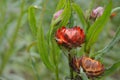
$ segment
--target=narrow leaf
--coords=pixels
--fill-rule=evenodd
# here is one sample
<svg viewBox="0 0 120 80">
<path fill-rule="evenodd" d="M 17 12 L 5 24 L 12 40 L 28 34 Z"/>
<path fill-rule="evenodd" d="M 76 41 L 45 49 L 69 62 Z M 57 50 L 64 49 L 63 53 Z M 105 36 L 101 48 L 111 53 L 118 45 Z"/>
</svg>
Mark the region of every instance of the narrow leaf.
<svg viewBox="0 0 120 80">
<path fill-rule="evenodd" d="M 69 0 L 68 0 L 66 4 L 63 12 L 61 16 L 62 18 L 62 20 L 58 27 L 66 26 L 67 25 L 71 15 L 71 6 L 70 8 L 71 5 Z"/>
<path fill-rule="evenodd" d="M 83 80 L 89 80 L 87 76 L 81 67 L 80 70 L 81 76 Z"/>
<path fill-rule="evenodd" d="M 49 41 L 51 39 L 54 32 L 59 28 L 63 26 L 66 26 L 67 25 L 71 15 L 71 12 L 70 1 L 68 0 L 65 5 L 65 8 L 62 10 L 64 10 L 60 17 L 54 21 L 53 19 L 52 21 L 49 33 Z M 58 22 L 59 22 L 59 23 L 58 24 Z"/>
<path fill-rule="evenodd" d="M 120 41 L 120 26 L 117 30 L 117 31 L 114 37 L 111 41 L 106 47 L 99 51 L 94 55 L 96 59 L 100 58 L 102 56 L 106 53 L 108 53 L 108 51 L 110 51 L 113 46 L 119 41 Z"/>
<path fill-rule="evenodd" d="M 41 59 L 46 66 L 46 67 L 52 71 L 54 71 L 54 66 L 50 63 L 49 59 L 48 48 L 47 50 L 48 46 L 46 43 L 47 41 L 45 39 L 43 30 L 41 24 L 39 28 L 38 27 L 37 36 L 37 40 L 38 44 L 36 45 L 38 45 L 38 49 L 40 56 Z"/>
<path fill-rule="evenodd" d="M 59 45 L 57 45 L 55 40 L 50 41 L 53 43 L 50 45 L 49 44 L 50 48 L 49 46 L 50 50 L 50 59 L 52 64 L 54 64 L 55 68 L 54 68 L 56 75 L 57 78 L 59 78 L 59 69 L 60 57 L 61 59 L 60 54 L 60 50 L 58 46 Z"/>
<path fill-rule="evenodd" d="M 107 76 L 112 74 L 118 70 L 119 68 L 120 70 L 120 61 L 119 61 L 115 63 L 110 67 L 110 68 L 105 71 L 104 76 Z"/>
<path fill-rule="evenodd" d="M 120 10 L 120 7 L 115 7 L 117 8 L 112 9 L 111 13 L 115 12 Z"/>
<path fill-rule="evenodd" d="M 60 50 L 58 46 L 55 41 L 56 40 L 52 40 L 52 45 L 51 43 L 50 48 L 51 60 L 53 60 L 54 64 L 56 65 L 58 62 L 59 58 Z"/>
<path fill-rule="evenodd" d="M 73 9 L 77 14 L 80 20 L 83 27 L 86 33 L 87 23 L 88 22 L 86 22 L 84 14 L 82 10 L 79 6 L 80 5 L 78 5 L 74 3 L 72 5 Z"/>
<path fill-rule="evenodd" d="M 57 6 L 56 11 L 60 10 L 60 9 L 64 8 L 66 0 L 60 0 Z"/>
<path fill-rule="evenodd" d="M 89 49 L 91 45 L 93 45 L 97 39 L 99 35 L 102 31 L 104 27 L 108 20 L 111 13 L 112 6 L 112 2 L 110 2 L 105 9 L 105 10 L 102 16 L 96 20 L 94 24 L 89 28 L 86 39 L 87 41 L 86 47 L 88 47 L 85 49 Z"/>
<path fill-rule="evenodd" d="M 26 50 L 28 51 L 26 52 L 30 52 L 30 49 L 38 43 L 35 41 L 33 42 L 28 46 Z"/>
<path fill-rule="evenodd" d="M 30 28 L 31 30 L 33 35 L 36 36 L 37 29 L 35 16 L 35 11 L 34 11 L 36 7 L 34 6 L 30 6 L 28 10 L 28 17 Z"/>
</svg>

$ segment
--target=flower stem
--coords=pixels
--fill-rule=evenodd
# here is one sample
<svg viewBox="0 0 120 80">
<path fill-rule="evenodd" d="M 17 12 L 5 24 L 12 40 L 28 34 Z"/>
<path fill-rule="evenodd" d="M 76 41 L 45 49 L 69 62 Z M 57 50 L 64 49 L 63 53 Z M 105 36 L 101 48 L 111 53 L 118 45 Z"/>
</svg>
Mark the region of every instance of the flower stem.
<svg viewBox="0 0 120 80">
<path fill-rule="evenodd" d="M 56 66 L 56 71 L 55 69 L 56 73 L 56 80 L 59 80 L 59 74 L 58 67 L 58 63 Z"/>
<path fill-rule="evenodd" d="M 74 78 L 73 75 L 73 71 L 70 66 L 70 63 L 72 58 L 69 52 L 68 56 L 69 66 L 70 72 L 70 76 L 71 80 Z"/>
</svg>

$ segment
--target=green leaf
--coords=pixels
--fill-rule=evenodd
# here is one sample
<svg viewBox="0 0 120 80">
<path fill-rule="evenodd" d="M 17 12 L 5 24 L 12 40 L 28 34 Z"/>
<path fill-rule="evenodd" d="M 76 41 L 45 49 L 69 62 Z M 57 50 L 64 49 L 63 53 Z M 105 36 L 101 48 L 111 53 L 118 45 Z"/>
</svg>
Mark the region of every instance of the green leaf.
<svg viewBox="0 0 120 80">
<path fill-rule="evenodd" d="M 112 6 L 112 2 L 110 2 L 105 9 L 105 10 L 102 16 L 96 20 L 94 24 L 88 29 L 88 32 L 86 36 L 86 42 L 87 40 L 86 45 L 86 50 L 89 50 L 90 49 L 90 45 L 91 47 L 96 41 L 99 35 L 102 31 L 104 27 L 108 20 L 111 13 Z"/>
<path fill-rule="evenodd" d="M 87 76 L 83 70 L 84 69 L 80 68 L 80 74 L 83 80 L 89 80 Z"/>
<path fill-rule="evenodd" d="M 84 14 L 82 10 L 79 6 L 80 5 L 78 5 L 74 3 L 72 5 L 73 10 L 76 11 L 77 14 L 80 20 L 83 27 L 86 33 L 87 23 L 88 22 L 86 22 Z"/>
<path fill-rule="evenodd" d="M 51 62 L 54 62 L 55 66 L 59 61 L 58 62 L 59 59 L 60 49 L 58 45 L 57 45 L 55 40 L 52 40 L 52 44 L 50 45 L 48 46 L 50 46 L 50 50 L 51 58 L 49 58 L 53 61 Z"/>
<path fill-rule="evenodd" d="M 112 74 L 118 70 L 119 68 L 120 70 L 120 61 L 119 61 L 115 63 L 111 66 L 111 67 L 106 70 L 103 75 L 105 77 Z"/>
<path fill-rule="evenodd" d="M 42 25 L 40 25 L 37 32 L 37 41 L 38 49 L 40 56 L 41 59 L 48 69 L 49 69 L 54 72 L 54 66 L 50 63 L 49 58 L 48 49 L 48 45 L 45 43 L 48 41 L 45 40 L 44 33 L 42 27 Z"/>
<path fill-rule="evenodd" d="M 66 0 L 60 0 L 57 6 L 56 11 L 60 10 L 60 9 L 64 8 Z"/>
<path fill-rule="evenodd" d="M 108 51 L 110 51 L 113 46 L 120 40 L 120 27 L 118 27 L 117 31 L 114 37 L 111 41 L 106 47 L 99 51 L 94 55 L 96 59 L 100 58 L 102 56 L 106 53 L 108 53 Z"/>
<path fill-rule="evenodd" d="M 66 26 L 67 25 L 71 15 L 71 12 L 70 1 L 68 0 L 65 5 L 65 8 L 63 9 L 64 11 L 63 12 L 58 19 L 54 20 L 52 20 L 52 21 L 49 33 L 49 39 L 50 41 L 52 37 L 54 32 L 59 28 L 63 26 Z M 59 22 L 59 23 L 58 24 L 58 22 Z"/>
<path fill-rule="evenodd" d="M 36 34 L 37 30 L 36 22 L 35 15 L 35 8 L 37 7 L 33 6 L 30 6 L 28 10 L 28 17 L 30 28 L 32 32 L 32 33 L 35 37 L 37 33 Z"/>
<path fill-rule="evenodd" d="M 26 51 L 27 49 L 27 52 L 30 52 L 30 49 L 38 43 L 35 41 L 34 41 L 27 47 Z"/>
<path fill-rule="evenodd" d="M 61 16 L 62 20 L 58 27 L 66 26 L 67 25 L 71 15 L 71 6 L 70 8 L 71 5 L 69 0 L 66 2 L 66 4 L 64 10 Z"/>
<path fill-rule="evenodd" d="M 31 30 L 33 34 L 37 39 L 37 45 L 41 60 L 42 60 L 46 67 L 50 70 L 54 72 L 55 71 L 54 68 L 55 68 L 53 64 L 50 62 L 49 57 L 49 50 L 48 52 L 49 48 L 48 50 L 48 44 L 45 42 L 47 42 L 45 38 L 43 29 L 42 28 L 42 19 L 41 17 L 41 22 L 38 28 L 36 24 L 35 12 L 35 8 L 36 8 L 40 9 L 36 6 L 31 6 L 30 8 L 29 6 L 28 13 L 28 18 Z"/>
<path fill-rule="evenodd" d="M 120 7 L 115 7 L 117 8 L 112 9 L 111 13 L 115 12 L 120 10 Z"/>
<path fill-rule="evenodd" d="M 50 50 L 50 59 L 52 64 L 54 64 L 55 68 L 54 69 L 56 74 L 56 78 L 59 79 L 59 68 L 58 68 L 60 61 L 60 57 L 61 59 L 60 54 L 60 49 L 56 43 L 57 42 L 53 39 L 51 42 L 53 43 L 49 45 L 50 47 L 49 46 Z"/>
</svg>

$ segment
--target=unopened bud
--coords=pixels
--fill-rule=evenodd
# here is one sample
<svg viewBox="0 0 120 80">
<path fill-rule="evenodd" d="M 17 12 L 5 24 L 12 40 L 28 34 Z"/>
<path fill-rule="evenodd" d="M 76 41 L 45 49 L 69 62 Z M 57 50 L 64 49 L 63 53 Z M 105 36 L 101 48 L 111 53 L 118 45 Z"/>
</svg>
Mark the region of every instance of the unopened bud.
<svg viewBox="0 0 120 80">
<path fill-rule="evenodd" d="M 95 9 L 93 9 L 91 15 L 90 14 L 90 19 L 94 19 L 94 20 L 99 17 L 102 16 L 103 12 L 104 12 L 104 8 L 102 7 L 98 7 Z"/>
<path fill-rule="evenodd" d="M 55 20 L 62 14 L 63 10 L 60 10 L 56 12 L 53 16 L 54 20 Z"/>
<path fill-rule="evenodd" d="M 113 18 L 118 14 L 115 12 L 113 12 L 110 16 L 111 20 Z"/>
</svg>

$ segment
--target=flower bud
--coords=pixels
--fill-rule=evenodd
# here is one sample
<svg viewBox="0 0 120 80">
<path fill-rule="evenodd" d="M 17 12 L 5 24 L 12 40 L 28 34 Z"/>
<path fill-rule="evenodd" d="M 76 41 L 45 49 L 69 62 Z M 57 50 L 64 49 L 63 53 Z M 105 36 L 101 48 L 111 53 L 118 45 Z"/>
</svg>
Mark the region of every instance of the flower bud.
<svg viewBox="0 0 120 80">
<path fill-rule="evenodd" d="M 97 77 L 101 75 L 101 73 L 102 75 L 105 69 L 103 64 L 98 61 L 95 60 L 85 56 L 83 56 L 80 61 L 81 61 L 80 64 L 81 62 L 81 66 L 85 72 L 89 77 Z"/>
<path fill-rule="evenodd" d="M 118 14 L 115 12 L 113 12 L 110 16 L 111 20 L 113 18 Z"/>
<path fill-rule="evenodd" d="M 54 21 L 55 20 L 62 14 L 63 10 L 61 10 L 57 11 L 53 16 Z"/>
<path fill-rule="evenodd" d="M 103 12 L 104 12 L 104 8 L 102 7 L 98 7 L 95 9 L 93 9 L 91 15 L 90 14 L 90 19 L 94 19 L 94 20 L 99 17 L 102 16 Z"/>
<path fill-rule="evenodd" d="M 72 65 L 70 65 L 73 70 L 78 73 L 80 72 L 80 68 L 81 66 L 88 77 L 97 77 L 104 73 L 104 71 L 105 69 L 103 64 L 98 61 L 85 56 L 83 56 L 80 58 L 73 57 L 70 64 Z"/>
<path fill-rule="evenodd" d="M 79 58 L 73 57 L 70 63 L 70 66 L 73 70 L 74 71 L 78 73 L 80 72 L 80 62 L 81 58 Z"/>
<path fill-rule="evenodd" d="M 63 46 L 69 49 L 74 48 L 81 46 L 81 45 L 84 41 L 85 40 L 85 36 L 84 32 L 80 27 L 76 26 L 75 27 L 69 28 L 63 27 L 57 30 L 56 34 L 55 35 L 56 40 L 58 44 Z"/>
</svg>

